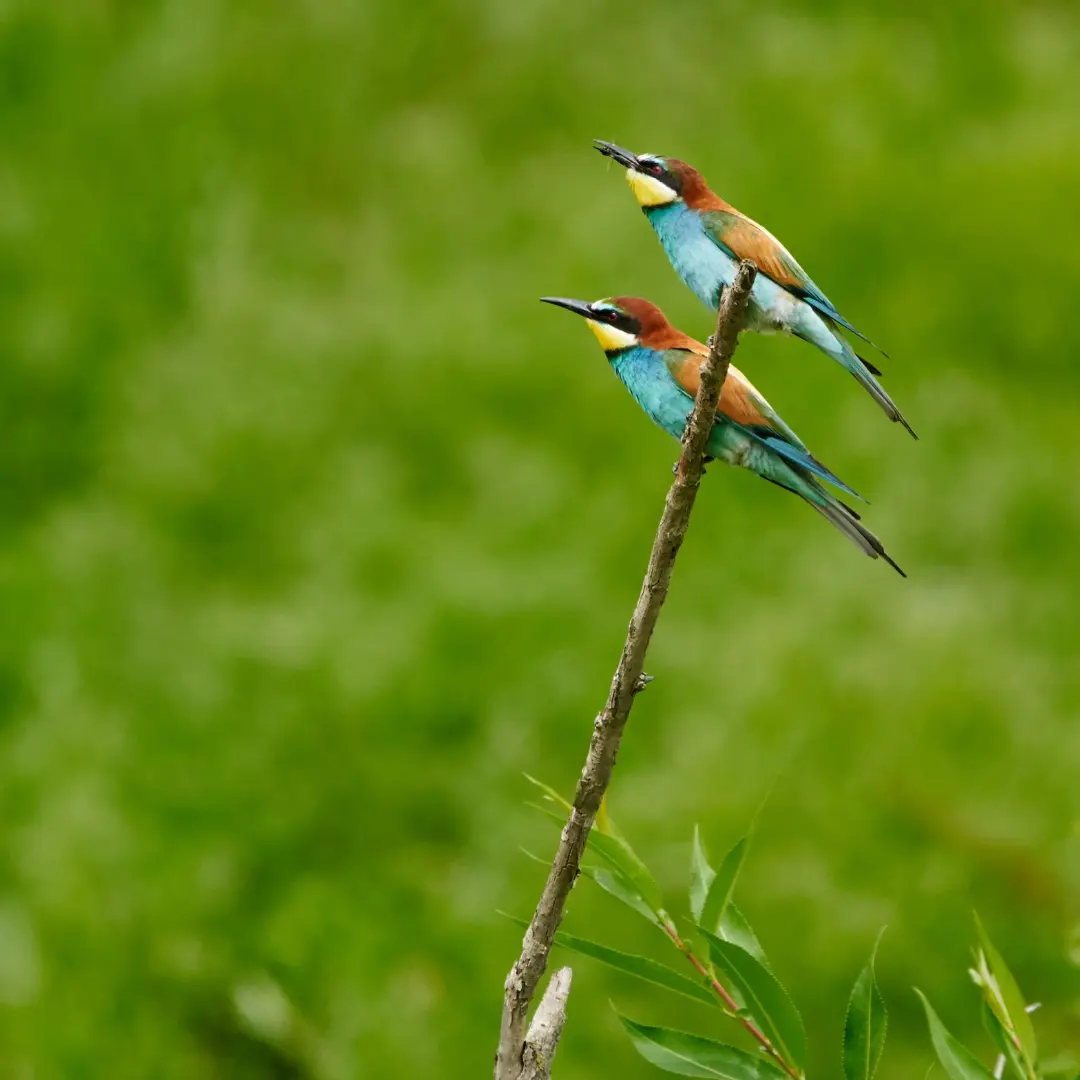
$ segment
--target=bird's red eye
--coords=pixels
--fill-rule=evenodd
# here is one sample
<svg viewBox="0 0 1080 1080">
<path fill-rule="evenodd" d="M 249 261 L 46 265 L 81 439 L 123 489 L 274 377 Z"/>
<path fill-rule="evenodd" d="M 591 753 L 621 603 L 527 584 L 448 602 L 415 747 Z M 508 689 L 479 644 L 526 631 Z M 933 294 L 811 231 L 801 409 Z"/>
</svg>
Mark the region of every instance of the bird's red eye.
<svg viewBox="0 0 1080 1080">
<path fill-rule="evenodd" d="M 658 163 L 649 163 L 648 170 L 652 175 L 657 176 L 661 175 L 663 171 L 663 167 Z"/>
<path fill-rule="evenodd" d="M 606 318 L 610 323 L 614 323 L 618 321 L 619 315 L 618 311 L 610 310 L 606 314 Z"/>
</svg>

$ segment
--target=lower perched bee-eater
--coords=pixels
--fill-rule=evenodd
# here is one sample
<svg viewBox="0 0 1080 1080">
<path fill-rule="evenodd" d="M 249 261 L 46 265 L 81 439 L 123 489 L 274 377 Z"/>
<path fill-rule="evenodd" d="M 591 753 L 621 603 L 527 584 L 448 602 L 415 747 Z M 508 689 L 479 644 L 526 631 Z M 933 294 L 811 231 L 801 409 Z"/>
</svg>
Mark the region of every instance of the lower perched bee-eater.
<svg viewBox="0 0 1080 1080">
<path fill-rule="evenodd" d="M 701 367 L 709 348 L 673 327 L 659 308 L 642 298 L 618 297 L 591 302 L 546 296 L 542 301 L 565 308 L 585 318 L 615 371 L 640 406 L 654 422 L 677 439 L 682 436 L 699 387 Z M 705 450 L 708 456 L 745 469 L 800 496 L 872 559 L 881 557 L 905 577 L 876 536 L 860 523 L 859 515 L 822 486 L 821 479 L 856 497 L 860 497 L 817 459 L 737 368 L 731 366 L 721 392 L 716 421 Z"/>
<path fill-rule="evenodd" d="M 761 333 L 784 332 L 813 344 L 845 368 L 865 388 L 891 420 L 901 423 L 914 438 L 915 433 L 875 377 L 882 372 L 856 353 L 837 330 L 837 324 L 873 344 L 841 314 L 787 250 L 768 230 L 744 215 L 710 190 L 701 174 L 681 160 L 649 154 L 637 155 L 612 143 L 595 140 L 596 149 L 624 167 L 632 191 L 657 234 L 672 265 L 686 285 L 713 311 L 718 307 L 722 287 L 732 284 L 740 260 L 751 260 L 759 270 L 750 299 L 746 328 Z"/>
</svg>

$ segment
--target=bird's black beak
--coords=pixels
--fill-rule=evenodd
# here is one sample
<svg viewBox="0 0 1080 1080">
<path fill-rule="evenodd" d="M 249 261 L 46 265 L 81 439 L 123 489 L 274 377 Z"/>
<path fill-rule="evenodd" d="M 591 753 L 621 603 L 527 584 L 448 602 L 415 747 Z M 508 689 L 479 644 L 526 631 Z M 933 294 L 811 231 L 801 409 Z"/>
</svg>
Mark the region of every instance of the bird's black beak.
<svg viewBox="0 0 1080 1080">
<path fill-rule="evenodd" d="M 594 140 L 594 148 L 603 155 L 611 158 L 628 169 L 637 169 L 639 165 L 639 159 L 637 155 L 615 144 L 601 140 Z"/>
<path fill-rule="evenodd" d="M 581 316 L 588 318 L 593 318 L 593 313 L 591 304 L 580 300 L 555 297 L 542 297 L 540 301 L 564 308 Z"/>
</svg>

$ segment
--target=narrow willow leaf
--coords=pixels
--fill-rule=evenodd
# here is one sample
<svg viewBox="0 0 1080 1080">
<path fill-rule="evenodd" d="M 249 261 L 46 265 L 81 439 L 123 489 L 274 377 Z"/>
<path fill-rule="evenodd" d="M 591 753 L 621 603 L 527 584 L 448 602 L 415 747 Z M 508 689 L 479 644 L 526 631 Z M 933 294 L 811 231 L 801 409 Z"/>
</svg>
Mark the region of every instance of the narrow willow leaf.
<svg viewBox="0 0 1080 1080">
<path fill-rule="evenodd" d="M 1005 1028 L 997 1015 L 985 999 L 981 1003 L 981 1014 L 984 1026 L 990 1035 L 999 1053 L 1004 1056 L 1017 1076 L 1017 1080 L 1030 1080 L 1023 1058 L 1014 1038 Z"/>
<path fill-rule="evenodd" d="M 876 943 L 870 961 L 858 976 L 852 991 L 845 1020 L 843 1055 L 845 1080 L 872 1080 L 881 1059 L 886 1035 L 887 1015 L 885 1004 L 876 982 L 874 967 L 877 949 Z"/>
<path fill-rule="evenodd" d="M 1015 1052 L 1016 1048 L 1009 1035 L 1003 1026 L 1000 1020 L 984 999 L 981 1003 L 981 1015 L 985 1029 L 991 1037 L 998 1051 L 1003 1054 L 1007 1054 L 1010 1048 Z"/>
<path fill-rule="evenodd" d="M 555 944 L 600 961 L 608 966 L 642 980 L 664 988 L 701 1003 L 716 1007 L 722 1005 L 718 997 L 702 983 L 697 982 L 652 959 L 638 955 L 624 953 L 591 941 L 561 932 L 555 935 Z"/>
<path fill-rule="evenodd" d="M 619 1014 L 620 1019 L 639 1054 L 660 1069 L 680 1076 L 702 1078 L 709 1080 L 786 1080 L 785 1074 L 769 1060 L 703 1037 L 659 1027 L 640 1025 Z"/>
<path fill-rule="evenodd" d="M 916 988 L 917 993 L 925 1009 L 933 1045 L 940 1063 L 951 1080 L 993 1080 L 992 1075 L 965 1046 L 952 1036 L 942 1023 L 926 997 Z"/>
<path fill-rule="evenodd" d="M 710 886 L 717 875 L 708 862 L 708 857 L 701 840 L 699 827 L 695 824 L 693 835 L 691 854 L 691 869 L 689 887 L 689 899 L 691 911 L 695 922 L 700 921 L 701 916 Z"/>
<path fill-rule="evenodd" d="M 589 837 L 590 849 L 607 863 L 633 886 L 653 911 L 659 914 L 663 910 L 662 895 L 658 885 L 650 872 L 626 841 L 615 835 L 600 833 L 594 828 Z"/>
<path fill-rule="evenodd" d="M 1026 1011 L 1026 1002 L 1010 970 L 990 939 L 977 913 L 974 917 L 976 926 L 991 978 L 981 986 L 987 1002 L 998 1016 L 1006 1030 L 1014 1033 L 1019 1041 L 1020 1049 L 1029 1067 L 1029 1075 L 1034 1075 L 1034 1064 L 1037 1059 L 1037 1047 L 1034 1029 L 1030 1016 Z"/>
<path fill-rule="evenodd" d="M 537 810 L 546 816 L 561 827 L 565 824 L 565 818 L 554 810 L 550 805 L 546 805 L 542 803 L 527 802 L 525 805 Z"/>
<path fill-rule="evenodd" d="M 569 814 L 573 809 L 572 804 L 560 795 L 555 789 L 526 773 L 525 778 L 542 792 L 553 802 Z"/>
<path fill-rule="evenodd" d="M 616 872 L 602 867 L 581 866 L 581 872 L 590 878 L 605 891 L 628 906 L 652 924 L 662 929 L 664 925 L 659 915 L 650 907 L 648 903 L 635 889 L 633 885 Z"/>
<path fill-rule="evenodd" d="M 718 936 L 741 947 L 759 960 L 767 969 L 771 969 L 765 953 L 748 921 L 735 903 L 730 901 L 720 922 Z"/>
<path fill-rule="evenodd" d="M 749 845 L 749 837 L 742 837 L 725 857 L 710 884 L 698 923 L 706 930 L 715 934 L 731 901 L 733 890 Z"/>
<path fill-rule="evenodd" d="M 663 964 L 646 957 L 621 952 L 595 942 L 559 931 L 554 936 L 555 944 L 599 961 L 613 968 L 642 980 L 667 989 L 696 1001 L 717 1007 L 722 1005 L 711 989 L 675 971 Z M 529 927 L 528 921 L 499 910 L 501 915 L 523 928 Z"/>
<path fill-rule="evenodd" d="M 613 831 L 608 833 L 601 832 L 594 826 L 590 831 L 589 841 L 590 849 L 603 859 L 614 870 L 625 879 L 653 912 L 658 914 L 663 911 L 662 895 L 658 885 L 652 875 L 627 842 Z M 569 811 L 573 808 L 552 789 L 534 778 L 526 777 L 543 792 L 547 798 Z M 565 825 L 565 820 L 548 805 L 540 803 L 528 803 L 560 825 Z"/>
<path fill-rule="evenodd" d="M 786 1062 L 801 1073 L 805 1065 L 806 1038 L 802 1019 L 791 999 L 771 971 L 749 952 L 702 929 L 708 941 L 712 961 L 738 993 L 744 1007 Z"/>
<path fill-rule="evenodd" d="M 610 816 L 608 811 L 605 793 L 602 797 L 595 818 L 595 826 L 600 833 L 616 835 L 619 835 Z"/>
</svg>

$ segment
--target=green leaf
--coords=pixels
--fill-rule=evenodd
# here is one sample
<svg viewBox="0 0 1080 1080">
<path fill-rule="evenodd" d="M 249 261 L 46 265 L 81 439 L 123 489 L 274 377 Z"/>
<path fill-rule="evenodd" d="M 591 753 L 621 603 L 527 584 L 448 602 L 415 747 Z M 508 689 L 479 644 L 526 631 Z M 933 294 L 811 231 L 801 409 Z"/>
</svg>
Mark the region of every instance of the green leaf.
<svg viewBox="0 0 1080 1080">
<path fill-rule="evenodd" d="M 977 913 L 974 914 L 975 922 L 980 941 L 987 963 L 989 979 L 984 979 L 981 987 L 989 1005 L 1001 1021 L 1005 1029 L 1016 1036 L 1021 1053 L 1025 1057 L 1029 1075 L 1034 1075 L 1034 1064 L 1037 1059 L 1037 1044 L 1033 1025 L 1023 996 L 1010 970 L 990 939 Z"/>
<path fill-rule="evenodd" d="M 711 933 L 716 933 L 730 903 L 735 884 L 749 846 L 749 837 L 743 837 L 734 846 L 724 859 L 710 884 L 698 924 Z"/>
<path fill-rule="evenodd" d="M 885 1004 L 876 982 L 874 966 L 880 934 L 869 962 L 857 978 L 850 997 L 844 1027 L 844 1071 L 846 1080 L 872 1080 L 881 1059 L 886 1035 L 887 1015 Z"/>
<path fill-rule="evenodd" d="M 981 1003 L 981 1016 L 985 1028 L 990 1035 L 996 1047 L 1001 1054 L 1007 1054 L 1011 1048 L 1015 1053 L 1016 1048 L 1009 1035 L 996 1015 L 984 999 Z"/>
<path fill-rule="evenodd" d="M 658 885 L 652 875 L 627 842 L 618 836 L 600 833 L 594 828 L 590 834 L 589 843 L 591 850 L 607 863 L 627 881 L 658 916 L 663 910 L 662 895 Z"/>
<path fill-rule="evenodd" d="M 555 789 L 526 773 L 525 778 L 542 792 L 550 800 L 560 807 L 568 814 L 573 810 L 572 804 L 560 795 Z"/>
<path fill-rule="evenodd" d="M 598 960 L 619 971 L 683 995 L 693 1000 L 717 1007 L 723 1007 L 719 998 L 706 986 L 682 975 L 663 964 L 646 957 L 621 952 L 592 941 L 559 931 L 554 936 L 554 943 L 575 952 Z M 527 920 L 499 911 L 501 915 L 524 929 L 530 925 Z"/>
<path fill-rule="evenodd" d="M 714 965 L 722 972 L 742 1000 L 745 1011 L 751 1015 L 761 1030 L 788 1064 L 801 1073 L 804 1068 L 806 1044 L 805 1031 L 801 1017 L 791 999 L 771 971 L 749 952 L 702 929 L 709 943 L 710 955 Z"/>
<path fill-rule="evenodd" d="M 915 988 L 926 1012 L 932 1042 L 938 1058 L 950 1080 L 993 1080 L 992 1075 L 969 1050 L 949 1033 L 922 992 Z"/>
<path fill-rule="evenodd" d="M 739 908 L 732 901 L 727 907 L 720 923 L 718 936 L 741 947 L 754 956 L 767 968 L 771 969 L 765 953 L 748 921 Z"/>
<path fill-rule="evenodd" d="M 700 835 L 699 827 L 695 824 L 693 835 L 691 855 L 691 871 L 689 887 L 689 899 L 691 911 L 695 922 L 699 921 L 710 886 L 716 875 L 709 863 Z"/>
<path fill-rule="evenodd" d="M 980 1004 L 982 1018 L 984 1025 L 1000 1054 L 1004 1056 L 1014 1071 L 1019 1080 L 1029 1080 L 1029 1075 L 1026 1070 L 1023 1058 L 1012 1035 L 1006 1030 L 1001 1021 L 985 999 Z"/>
<path fill-rule="evenodd" d="M 662 929 L 664 925 L 659 915 L 651 908 L 647 902 L 635 889 L 633 885 L 616 872 L 603 868 L 582 865 L 581 872 L 590 878 L 605 891 L 621 901 L 654 925 Z"/>
<path fill-rule="evenodd" d="M 621 835 L 608 811 L 606 793 L 601 799 L 600 805 L 595 816 L 594 826 L 600 832 L 617 836 Z"/>
<path fill-rule="evenodd" d="M 720 999 L 702 983 L 697 982 L 650 958 L 621 952 L 597 943 L 561 932 L 555 935 L 555 944 L 592 958 L 624 973 L 682 995 L 693 1000 L 716 1007 L 723 1007 Z"/>
<path fill-rule="evenodd" d="M 682 1076 L 720 1080 L 786 1080 L 785 1074 L 767 1058 L 749 1053 L 703 1037 L 664 1028 L 640 1025 L 619 1014 L 620 1019 L 639 1054 L 662 1070 Z"/>
<path fill-rule="evenodd" d="M 546 816 L 561 827 L 565 825 L 565 818 L 550 807 L 541 803 L 527 802 L 525 805 L 537 810 Z"/>
<path fill-rule="evenodd" d="M 658 885 L 650 872 L 626 841 L 618 834 L 601 832 L 594 826 L 590 831 L 588 847 L 620 875 L 633 891 L 657 918 L 649 920 L 664 925 L 659 919 L 663 912 L 662 895 Z M 548 800 L 556 803 L 569 811 L 573 808 L 553 790 L 538 780 L 527 776 L 529 780 L 543 792 Z M 548 806 L 538 803 L 529 804 L 562 826 L 566 821 Z"/>
</svg>

